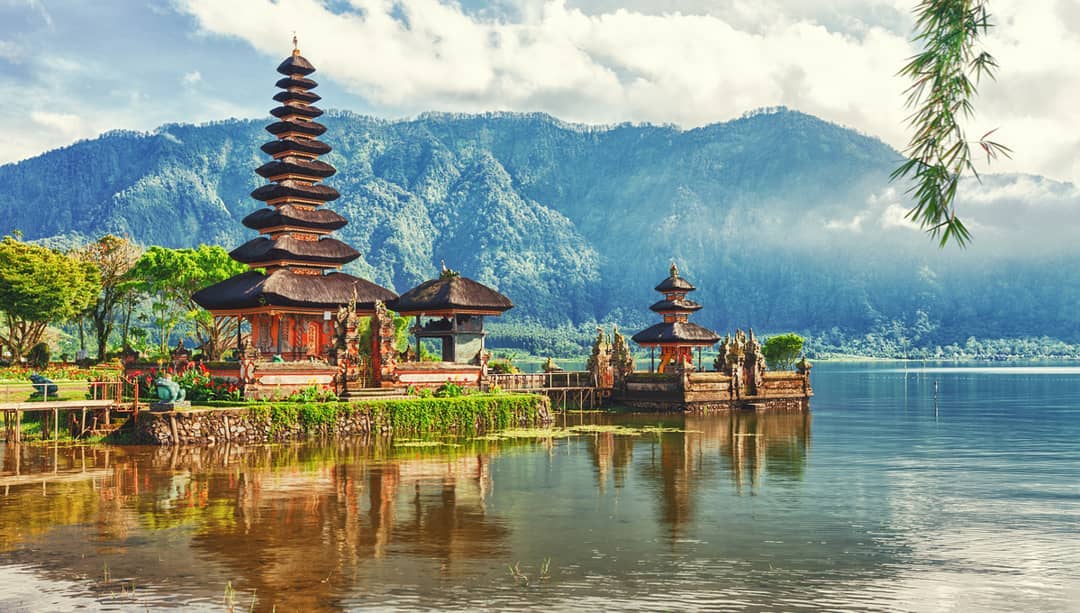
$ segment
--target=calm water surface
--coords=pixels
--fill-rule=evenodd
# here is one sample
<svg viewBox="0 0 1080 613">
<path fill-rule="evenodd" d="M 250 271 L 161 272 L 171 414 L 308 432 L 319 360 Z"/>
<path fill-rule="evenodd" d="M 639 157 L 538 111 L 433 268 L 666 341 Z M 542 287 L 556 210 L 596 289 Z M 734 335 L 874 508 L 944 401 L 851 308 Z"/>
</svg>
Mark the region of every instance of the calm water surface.
<svg viewBox="0 0 1080 613">
<path fill-rule="evenodd" d="M 595 421 L 676 427 L 686 431 L 626 436 L 605 432 L 542 440 L 474 441 L 447 448 L 355 443 L 193 449 L 4 447 L 0 481 L 0 610 L 46 611 L 77 608 L 143 611 L 169 607 L 224 610 L 230 582 L 237 610 L 375 608 L 499 609 L 517 607 L 594 610 L 633 609 L 1067 611 L 1080 610 L 1080 368 L 904 368 L 891 364 L 819 365 L 812 376 L 817 395 L 810 415 L 642 416 L 567 416 L 568 424 Z"/>
</svg>

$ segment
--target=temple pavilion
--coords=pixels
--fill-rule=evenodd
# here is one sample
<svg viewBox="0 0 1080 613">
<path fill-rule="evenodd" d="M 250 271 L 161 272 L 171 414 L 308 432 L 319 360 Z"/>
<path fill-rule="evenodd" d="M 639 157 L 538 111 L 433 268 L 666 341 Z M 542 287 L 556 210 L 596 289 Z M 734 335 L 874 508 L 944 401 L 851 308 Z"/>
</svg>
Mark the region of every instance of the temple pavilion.
<svg viewBox="0 0 1080 613">
<path fill-rule="evenodd" d="M 193 300 L 216 317 L 235 317 L 251 323 L 250 347 L 264 359 L 276 355 L 288 361 L 326 359 L 334 345 L 335 325 L 334 315 L 342 305 L 355 304 L 357 313 L 373 314 L 376 301 L 388 302 L 398 297 L 393 291 L 338 270 L 361 255 L 347 244 L 329 235 L 347 224 L 346 218 L 325 207 L 341 195 L 322 181 L 337 173 L 333 166 L 317 158 L 330 152 L 331 147 L 317 139 L 327 128 L 313 120 L 324 113 L 314 105 L 321 97 L 311 91 L 318 85 L 308 77 L 316 70 L 300 53 L 294 37 L 294 52 L 276 68 L 284 76 L 275 83 L 281 90 L 272 98 L 280 104 L 269 112 L 277 119 L 265 129 L 276 138 L 260 148 L 273 159 L 254 171 L 270 183 L 253 190 L 251 196 L 267 205 L 244 218 L 242 224 L 262 234 L 230 252 L 232 258 L 249 266 L 251 270 L 194 293 Z"/>
<path fill-rule="evenodd" d="M 663 373 L 671 366 L 676 365 L 693 370 L 693 350 L 711 346 L 720 341 L 719 335 L 713 331 L 688 321 L 689 315 L 702 308 L 701 304 L 686 298 L 687 294 L 696 289 L 690 282 L 680 276 L 677 265 L 672 261 L 669 276 L 658 284 L 654 289 L 664 295 L 663 299 L 650 306 L 650 310 L 661 314 L 663 321 L 637 333 L 632 338 L 635 342 L 651 351 L 658 347 L 661 351 L 657 371 Z"/>
<path fill-rule="evenodd" d="M 512 302 L 505 296 L 493 289 L 448 269 L 444 265 L 439 278 L 427 281 L 408 291 L 390 303 L 389 307 L 401 315 L 415 317 L 415 324 L 411 330 L 417 342 L 416 355 L 420 357 L 422 340 L 426 338 L 441 340 L 441 360 L 445 363 L 471 364 L 482 365 L 484 352 L 484 317 L 499 315 L 513 307 Z"/>
</svg>

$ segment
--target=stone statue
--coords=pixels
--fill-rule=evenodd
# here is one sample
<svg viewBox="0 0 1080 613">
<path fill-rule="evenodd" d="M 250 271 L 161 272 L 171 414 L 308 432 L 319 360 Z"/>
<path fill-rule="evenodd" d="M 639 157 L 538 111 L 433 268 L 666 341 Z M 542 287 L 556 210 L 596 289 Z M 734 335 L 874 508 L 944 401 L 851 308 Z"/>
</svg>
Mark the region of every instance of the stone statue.
<svg viewBox="0 0 1080 613">
<path fill-rule="evenodd" d="M 52 380 L 37 373 L 32 373 L 29 377 L 33 385 L 34 391 L 29 398 L 47 398 L 51 397 L 55 399 L 58 395 L 58 387 Z"/>
<path fill-rule="evenodd" d="M 546 360 L 543 366 L 543 371 L 546 373 L 558 372 L 562 372 L 565 370 L 554 362 L 553 358 L 549 356 Z"/>
<path fill-rule="evenodd" d="M 612 359 L 611 344 L 602 328 L 597 327 L 597 337 L 594 342 L 591 355 L 587 363 L 587 369 L 592 376 L 595 385 L 602 388 L 611 388 L 614 384 L 614 374 L 612 366 Z"/>
<path fill-rule="evenodd" d="M 747 382 L 751 389 L 751 393 L 755 394 L 759 393 L 763 383 L 763 375 L 766 369 L 766 361 L 762 349 L 762 345 L 756 338 L 751 327 L 749 334 L 746 351 L 748 373 Z"/>
<path fill-rule="evenodd" d="M 171 374 L 167 373 L 155 381 L 157 394 L 161 404 L 176 403 L 185 401 L 185 390 L 179 386 L 179 384 L 173 381 Z"/>
<path fill-rule="evenodd" d="M 634 358 L 624 335 L 618 331 L 617 326 L 613 326 L 613 341 L 611 351 L 611 362 L 614 372 L 616 386 L 620 388 L 625 387 L 625 378 L 634 372 L 635 366 Z"/>
</svg>

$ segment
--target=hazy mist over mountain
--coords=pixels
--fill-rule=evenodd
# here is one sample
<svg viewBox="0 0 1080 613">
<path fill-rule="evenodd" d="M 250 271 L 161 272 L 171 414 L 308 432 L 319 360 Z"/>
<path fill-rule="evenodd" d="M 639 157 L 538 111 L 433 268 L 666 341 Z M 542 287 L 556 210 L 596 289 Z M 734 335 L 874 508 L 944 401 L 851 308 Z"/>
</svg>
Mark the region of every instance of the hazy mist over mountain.
<svg viewBox="0 0 1080 613">
<path fill-rule="evenodd" d="M 332 206 L 351 221 L 339 234 L 364 254 L 352 269 L 400 292 L 435 274 L 440 261 L 506 293 L 518 306 L 510 314 L 550 324 L 612 320 L 633 328 L 655 319 L 647 309 L 672 257 L 700 290 L 693 296 L 706 306 L 695 319 L 722 330 L 751 325 L 761 330 L 792 330 L 849 337 L 890 331 L 915 345 L 961 343 L 968 337 L 1048 336 L 1074 342 L 1080 340 L 1078 249 L 1080 192 L 1074 185 L 1028 175 L 991 175 L 965 184 L 958 208 L 975 236 L 971 249 L 940 248 L 907 220 L 903 187 L 887 180 L 901 156 L 881 141 L 798 112 L 776 109 L 693 130 L 651 125 L 586 126 L 566 124 L 544 114 L 424 115 L 412 120 L 386 121 L 344 112 L 327 113 L 325 141 L 335 148 L 325 159 L 340 171 L 326 182 L 344 194 Z M 143 243 L 177 247 L 208 243 L 233 248 L 254 235 L 239 220 L 260 205 L 247 195 L 263 181 L 252 171 L 266 159 L 257 147 L 270 138 L 262 129 L 267 121 L 230 120 L 204 125 L 165 125 L 152 134 L 115 132 L 0 168 L 0 234 L 20 230 L 26 238 L 62 244 L 108 233 L 126 234 Z"/>
</svg>

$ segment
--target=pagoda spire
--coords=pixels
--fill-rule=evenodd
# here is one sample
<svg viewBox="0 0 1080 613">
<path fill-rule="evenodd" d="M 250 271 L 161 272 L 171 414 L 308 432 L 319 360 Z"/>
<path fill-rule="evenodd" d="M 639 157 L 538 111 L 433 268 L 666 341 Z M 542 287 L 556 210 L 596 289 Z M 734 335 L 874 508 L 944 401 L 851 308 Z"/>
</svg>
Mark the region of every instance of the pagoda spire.
<svg viewBox="0 0 1080 613">
<path fill-rule="evenodd" d="M 232 259 L 247 264 L 251 270 L 197 292 L 192 299 L 216 316 L 241 316 L 252 322 L 253 341 L 264 355 L 283 354 L 324 357 L 331 343 L 326 328 L 326 314 L 354 301 L 358 312 L 374 312 L 376 303 L 396 299 L 396 294 L 367 280 L 336 271 L 361 256 L 358 251 L 330 234 L 348 225 L 346 219 L 326 206 L 341 196 L 338 191 L 322 182 L 338 172 L 332 165 L 318 158 L 331 152 L 331 147 L 318 139 L 327 129 L 315 120 L 324 112 L 314 105 L 322 98 L 312 91 L 319 85 L 309 77 L 316 69 L 300 52 L 295 31 L 292 52 L 277 66 L 279 91 L 272 98 L 278 105 L 269 112 L 276 119 L 265 128 L 274 138 L 260 148 L 271 158 L 254 171 L 268 182 L 251 192 L 252 198 L 266 205 L 244 217 L 242 223 L 261 234 L 230 252 Z"/>
<path fill-rule="evenodd" d="M 260 231 L 264 236 L 248 242 L 230 253 L 233 258 L 252 267 L 273 270 L 284 267 L 301 274 L 321 274 L 358 258 L 360 254 L 344 243 L 326 235 L 348 224 L 343 217 L 322 207 L 340 196 L 339 192 L 321 182 L 337 173 L 336 168 L 318 159 L 332 149 L 316 138 L 327 129 L 315 121 L 324 112 L 313 104 L 321 98 L 310 91 L 318 85 L 308 77 L 316 68 L 299 53 L 298 41 L 294 32 L 292 53 L 276 70 L 286 77 L 276 83 L 282 90 L 272 98 L 280 104 L 269 112 L 278 120 L 265 129 L 277 138 L 261 147 L 272 159 L 256 169 L 256 173 L 271 182 L 251 192 L 252 197 L 270 206 L 254 212 L 243 220 L 244 225 Z"/>
</svg>

